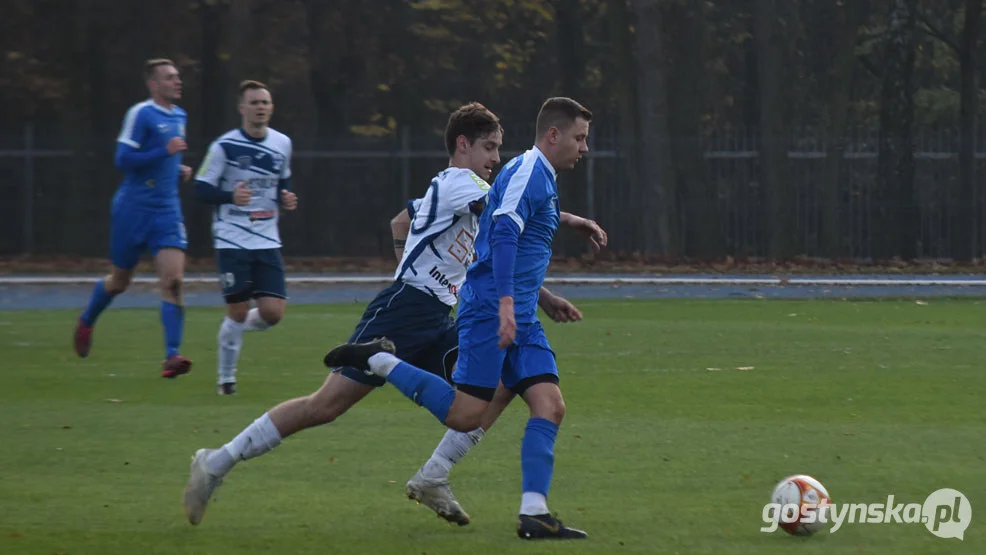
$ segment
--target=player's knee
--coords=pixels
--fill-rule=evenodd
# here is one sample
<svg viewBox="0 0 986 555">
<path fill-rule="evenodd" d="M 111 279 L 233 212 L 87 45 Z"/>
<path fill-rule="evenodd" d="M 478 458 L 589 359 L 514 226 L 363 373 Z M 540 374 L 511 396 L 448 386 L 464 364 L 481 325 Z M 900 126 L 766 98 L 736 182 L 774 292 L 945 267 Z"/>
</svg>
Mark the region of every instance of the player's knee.
<svg viewBox="0 0 986 555">
<path fill-rule="evenodd" d="M 555 397 L 554 396 L 541 399 L 537 402 L 531 405 L 531 417 L 546 419 L 558 425 L 562 422 L 566 413 L 566 407 L 563 399 L 559 396 Z"/>
<path fill-rule="evenodd" d="M 459 432 L 467 433 L 472 431 L 481 426 L 483 413 L 476 413 L 450 412 L 446 418 L 444 424 L 449 428 Z"/>
<path fill-rule="evenodd" d="M 245 322 L 247 318 L 249 310 L 249 303 L 244 302 L 242 303 L 235 303 L 227 305 L 227 316 L 232 320 L 239 323 Z"/>
<path fill-rule="evenodd" d="M 132 276 L 128 273 L 122 273 L 112 272 L 104 281 L 104 288 L 109 295 L 117 295 L 123 293 L 129 286 L 132 280 Z"/>
<path fill-rule="evenodd" d="M 268 325 L 273 326 L 280 322 L 283 317 L 283 308 L 272 308 L 260 307 L 259 312 L 260 316 Z"/>
<path fill-rule="evenodd" d="M 162 278 L 160 283 L 162 292 L 166 295 L 176 299 L 180 299 L 183 291 L 183 279 L 179 276 L 167 276 Z"/>
</svg>

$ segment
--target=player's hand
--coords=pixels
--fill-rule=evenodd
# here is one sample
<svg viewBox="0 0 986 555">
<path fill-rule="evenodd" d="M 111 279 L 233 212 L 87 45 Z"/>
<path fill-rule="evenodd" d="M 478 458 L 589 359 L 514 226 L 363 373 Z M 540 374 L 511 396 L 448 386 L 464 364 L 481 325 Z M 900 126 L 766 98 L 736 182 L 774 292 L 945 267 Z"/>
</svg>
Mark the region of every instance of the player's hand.
<svg viewBox="0 0 986 555">
<path fill-rule="evenodd" d="M 545 298 L 543 295 L 540 300 L 539 304 L 542 309 L 553 321 L 561 323 L 574 322 L 582 320 L 583 316 L 581 312 L 568 300 L 556 295 Z"/>
<path fill-rule="evenodd" d="M 233 189 L 233 204 L 237 206 L 245 206 L 249 204 L 252 199 L 252 190 L 244 184 L 240 184 Z"/>
<path fill-rule="evenodd" d="M 605 230 L 594 221 L 589 219 L 581 217 L 570 223 L 571 227 L 585 237 L 590 243 L 594 252 L 598 252 L 608 244 L 608 236 Z"/>
<path fill-rule="evenodd" d="M 176 136 L 171 139 L 166 145 L 166 149 L 169 155 L 173 155 L 179 152 L 187 150 L 187 143 L 182 137 Z"/>
<path fill-rule="evenodd" d="M 190 181 L 192 176 L 193 172 L 192 168 L 186 165 L 180 165 L 180 175 L 182 183 Z"/>
<path fill-rule="evenodd" d="M 516 337 L 516 326 L 513 297 L 501 297 L 499 304 L 499 318 L 500 324 L 498 332 L 499 341 L 497 346 L 501 349 L 505 349 L 513 343 Z"/>
<path fill-rule="evenodd" d="M 281 189 L 281 205 L 285 210 L 292 211 L 296 209 L 298 202 L 296 194 L 286 189 Z"/>
</svg>

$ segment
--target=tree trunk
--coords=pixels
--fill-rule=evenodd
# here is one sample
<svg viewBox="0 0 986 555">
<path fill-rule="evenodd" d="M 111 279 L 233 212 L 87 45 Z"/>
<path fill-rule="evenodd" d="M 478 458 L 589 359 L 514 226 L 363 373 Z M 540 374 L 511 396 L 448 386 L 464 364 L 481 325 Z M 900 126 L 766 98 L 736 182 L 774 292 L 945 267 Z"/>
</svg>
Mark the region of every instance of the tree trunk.
<svg viewBox="0 0 986 555">
<path fill-rule="evenodd" d="M 915 0 L 893 0 L 890 12 L 883 62 L 884 73 L 881 92 L 877 193 L 875 197 L 872 234 L 873 258 L 887 259 L 898 255 L 905 259 L 913 259 L 917 254 L 917 231 L 919 224 L 919 213 L 915 204 L 914 186 L 913 125 L 914 113 L 912 80 L 914 71 L 916 39 Z"/>
<path fill-rule="evenodd" d="M 253 0 L 233 0 L 230 4 L 228 16 L 229 20 L 228 30 L 229 34 L 229 58 L 227 63 L 226 80 L 223 90 L 224 105 L 221 114 L 225 114 L 226 128 L 238 127 L 241 123 L 241 117 L 236 107 L 238 103 L 238 84 L 247 79 L 255 79 L 256 76 L 249 75 L 249 61 L 252 57 L 252 18 Z"/>
<path fill-rule="evenodd" d="M 674 175 L 669 136 L 666 66 L 666 55 L 663 40 L 662 14 L 659 0 L 635 0 L 637 15 L 636 35 L 638 48 L 638 91 L 640 127 L 639 141 L 641 154 L 639 160 L 638 174 L 641 178 L 639 194 L 639 212 L 634 215 L 643 221 L 644 241 L 643 245 L 645 254 L 677 255 L 679 247 L 676 236 Z"/>
<path fill-rule="evenodd" d="M 959 189 L 952 233 L 952 257 L 959 261 L 971 261 L 978 257 L 977 232 L 977 210 L 975 145 L 978 110 L 978 88 L 976 80 L 977 46 L 981 26 L 982 0 L 966 0 L 964 28 L 962 34 L 959 55 L 961 80 L 960 89 L 960 112 Z"/>
<path fill-rule="evenodd" d="M 756 40 L 760 122 L 760 173 L 766 201 L 767 239 L 767 251 L 770 258 L 777 260 L 788 259 L 794 255 L 796 232 L 795 225 L 796 205 L 793 184 L 789 181 L 788 160 L 788 143 L 786 123 L 786 100 L 783 94 L 783 85 L 789 79 L 782 55 L 784 39 L 781 35 L 777 19 L 778 5 L 777 0 L 756 0 L 754 11 L 754 32 Z"/>
<path fill-rule="evenodd" d="M 201 100 L 201 115 L 196 118 L 199 122 L 197 140 L 208 141 L 223 131 L 225 122 L 223 115 L 227 107 L 224 104 L 225 95 L 221 59 L 220 44 L 222 12 L 225 8 L 216 2 L 208 0 L 200 0 L 199 6 L 201 33 L 201 61 L 202 65 Z M 201 148 L 205 148 L 204 143 Z"/>
<path fill-rule="evenodd" d="M 561 85 L 560 94 L 583 102 L 586 61 L 585 50 L 585 33 L 579 0 L 561 0 L 555 5 L 556 39 Z M 577 165 L 574 171 L 566 178 L 568 191 L 563 200 L 567 211 L 582 215 L 586 214 L 586 193 L 588 186 L 588 164 L 583 162 Z M 584 251 L 592 252 L 580 235 L 567 233 L 562 235 L 561 251 L 569 254 Z"/>
<path fill-rule="evenodd" d="M 625 177 L 629 184 L 629 191 L 640 191 L 644 188 L 638 176 L 639 146 L 639 129 L 637 83 L 637 69 L 633 46 L 634 37 L 630 29 L 630 14 L 626 0 L 608 0 L 607 8 L 609 27 L 610 42 L 613 46 L 613 65 L 602 69 L 612 72 L 607 80 L 614 86 L 619 118 L 619 134 L 618 151 L 625 169 Z M 614 230 L 621 229 L 626 235 L 620 244 L 627 245 L 630 251 L 640 250 L 642 246 L 639 238 L 643 237 L 644 217 L 641 213 L 625 222 L 600 222 Z"/>
<path fill-rule="evenodd" d="M 683 222 L 682 253 L 702 259 L 713 259 L 725 255 L 725 246 L 720 225 L 718 199 L 715 183 L 706 178 L 700 125 L 708 83 L 706 79 L 707 43 L 707 24 L 702 3 L 679 1 L 666 3 L 665 21 L 671 52 L 671 66 L 668 85 L 669 103 L 675 108 L 670 111 L 669 120 L 673 160 Z"/>
<path fill-rule="evenodd" d="M 836 52 L 829 78 L 830 86 L 827 99 L 826 152 L 822 189 L 822 218 L 821 235 L 822 251 L 830 260 L 842 256 L 842 228 L 840 220 L 841 192 L 840 171 L 846 146 L 848 111 L 852 87 L 852 76 L 855 63 L 855 50 L 859 27 L 863 19 L 864 5 L 856 2 L 839 4 L 836 8 L 839 13 L 835 43 Z"/>
</svg>

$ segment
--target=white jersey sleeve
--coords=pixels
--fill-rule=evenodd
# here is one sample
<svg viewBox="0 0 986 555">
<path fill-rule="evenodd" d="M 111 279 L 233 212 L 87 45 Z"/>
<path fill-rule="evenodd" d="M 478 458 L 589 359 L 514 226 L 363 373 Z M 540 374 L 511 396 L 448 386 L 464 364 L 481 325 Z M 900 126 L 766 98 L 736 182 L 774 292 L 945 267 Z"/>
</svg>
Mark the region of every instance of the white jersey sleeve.
<svg viewBox="0 0 986 555">
<path fill-rule="evenodd" d="M 220 146 L 219 141 L 214 141 L 209 148 L 207 154 L 198 171 L 195 178 L 198 181 L 202 181 L 217 187 L 226 167 L 226 158 L 224 149 Z"/>
<path fill-rule="evenodd" d="M 449 184 L 447 193 L 448 197 L 447 201 L 454 214 L 461 216 L 470 213 L 472 203 L 485 198 L 490 188 L 488 183 L 473 172 L 467 170 L 456 175 Z"/>
</svg>

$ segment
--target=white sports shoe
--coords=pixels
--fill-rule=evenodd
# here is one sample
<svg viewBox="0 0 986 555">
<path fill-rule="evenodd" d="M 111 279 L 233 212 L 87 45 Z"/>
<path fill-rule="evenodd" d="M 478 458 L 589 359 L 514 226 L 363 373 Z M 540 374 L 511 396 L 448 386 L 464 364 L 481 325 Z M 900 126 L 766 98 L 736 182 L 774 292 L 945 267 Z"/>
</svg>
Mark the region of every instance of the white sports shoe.
<svg viewBox="0 0 986 555">
<path fill-rule="evenodd" d="M 197 525 L 202 521 L 205 511 L 214 491 L 222 482 L 222 478 L 209 472 L 206 462 L 210 454 L 216 451 L 215 449 L 199 449 L 195 454 L 191 466 L 189 480 L 183 495 L 183 504 L 186 517 L 192 525 Z"/>
<path fill-rule="evenodd" d="M 426 506 L 436 512 L 439 517 L 462 526 L 470 524 L 470 518 L 458 502 L 449 487 L 448 479 L 435 479 L 425 478 L 420 469 L 405 485 L 408 498 Z"/>
</svg>

